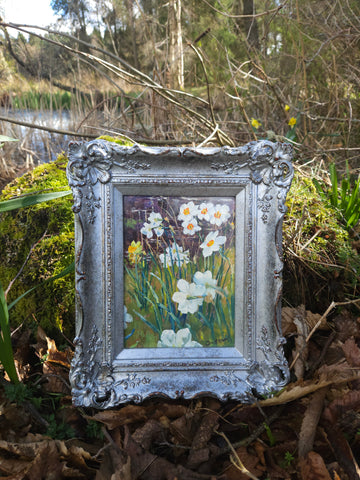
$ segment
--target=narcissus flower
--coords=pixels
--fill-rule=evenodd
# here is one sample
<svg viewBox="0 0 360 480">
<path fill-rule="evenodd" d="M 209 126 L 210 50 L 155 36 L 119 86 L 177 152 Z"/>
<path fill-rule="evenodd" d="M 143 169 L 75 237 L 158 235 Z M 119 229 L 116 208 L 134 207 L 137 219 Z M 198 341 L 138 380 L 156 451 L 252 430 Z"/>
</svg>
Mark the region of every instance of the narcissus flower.
<svg viewBox="0 0 360 480">
<path fill-rule="evenodd" d="M 219 226 L 226 222 L 226 221 L 230 216 L 230 209 L 228 205 L 224 205 L 218 204 L 210 211 L 210 222 L 211 224 Z"/>
<path fill-rule="evenodd" d="M 196 341 L 192 340 L 192 336 L 189 328 L 179 329 L 176 333 L 172 330 L 162 330 L 161 338 L 158 342 L 157 347 L 169 348 L 173 347 L 177 348 L 192 347 L 202 347 L 202 345 Z"/>
<path fill-rule="evenodd" d="M 196 232 L 201 230 L 201 228 L 198 224 L 196 219 L 194 218 L 192 218 L 188 220 L 190 221 L 185 222 L 184 221 L 182 225 L 183 229 L 183 233 L 187 235 L 194 235 Z"/>
<path fill-rule="evenodd" d="M 190 283 L 183 279 L 179 279 L 177 283 L 177 287 L 179 291 L 175 292 L 172 297 L 173 301 L 179 304 L 178 309 L 182 314 L 190 313 L 194 313 L 198 311 L 199 306 L 203 303 L 204 297 L 206 291 L 204 285 L 197 285 L 194 283 Z"/>
<path fill-rule="evenodd" d="M 145 222 L 143 225 L 143 226 L 140 231 L 143 235 L 147 235 L 145 236 L 149 239 L 153 237 L 153 225 L 150 223 Z"/>
<path fill-rule="evenodd" d="M 221 245 L 224 245 L 226 241 L 226 236 L 218 236 L 218 231 L 212 231 L 214 232 L 210 232 L 206 237 L 205 240 L 200 246 L 203 250 L 203 256 L 206 257 L 210 256 L 213 252 L 219 251 Z"/>
<path fill-rule="evenodd" d="M 153 237 L 153 232 L 155 232 L 156 236 L 161 237 L 164 231 L 164 229 L 162 223 L 162 218 L 160 213 L 152 212 L 151 213 L 148 218 L 149 222 L 144 222 L 143 226 L 140 231 L 144 235 L 149 239 Z"/>
<path fill-rule="evenodd" d="M 189 261 L 189 252 L 187 249 L 184 253 L 183 247 L 175 243 L 173 243 L 172 247 L 167 247 L 165 253 L 159 255 L 160 260 L 163 266 L 172 267 L 170 266 L 176 265 L 180 268 L 183 264 L 187 264 Z"/>
<path fill-rule="evenodd" d="M 193 217 L 197 215 L 198 211 L 198 206 L 195 205 L 193 201 L 190 201 L 190 202 L 182 204 L 180 207 L 180 212 L 177 218 L 182 221 L 189 222 Z"/>
<path fill-rule="evenodd" d="M 160 226 L 162 221 L 162 218 L 160 213 L 155 212 L 151 212 L 148 219 L 151 224 L 155 227 L 156 226 Z"/>
<path fill-rule="evenodd" d="M 252 118 L 251 121 L 252 128 L 253 126 L 255 129 L 259 129 L 262 124 L 257 120 L 254 118 Z"/>
<path fill-rule="evenodd" d="M 296 125 L 297 121 L 295 117 L 291 117 L 288 123 L 288 124 L 290 127 L 294 127 Z"/>
<path fill-rule="evenodd" d="M 198 214 L 198 218 L 204 220 L 209 221 L 210 219 L 210 215 L 211 211 L 214 207 L 214 205 L 210 202 L 204 202 L 200 204 Z"/>
<path fill-rule="evenodd" d="M 162 236 L 164 229 L 162 223 L 162 218 L 160 213 L 152 212 L 149 216 L 149 218 L 148 219 L 155 233 L 158 237 Z"/>
<path fill-rule="evenodd" d="M 285 112 L 286 111 L 289 111 L 290 109 L 290 107 L 287 103 L 284 107 Z"/>
<path fill-rule="evenodd" d="M 208 270 L 203 273 L 199 271 L 196 272 L 194 276 L 194 282 L 198 285 L 203 285 L 205 288 L 205 294 L 210 296 L 213 300 L 214 299 L 216 294 L 217 280 L 212 278 L 212 273 Z"/>
<path fill-rule="evenodd" d="M 141 255 L 142 251 L 142 247 L 140 241 L 136 242 L 133 240 L 129 246 L 128 249 L 128 253 L 130 261 L 131 261 L 134 263 L 139 255 Z"/>
</svg>

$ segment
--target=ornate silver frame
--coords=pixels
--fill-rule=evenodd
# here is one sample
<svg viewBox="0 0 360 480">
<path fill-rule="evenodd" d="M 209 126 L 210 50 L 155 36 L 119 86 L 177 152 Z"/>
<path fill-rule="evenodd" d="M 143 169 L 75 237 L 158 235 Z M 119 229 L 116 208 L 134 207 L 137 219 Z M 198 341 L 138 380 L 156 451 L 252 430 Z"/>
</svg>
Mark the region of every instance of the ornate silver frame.
<svg viewBox="0 0 360 480">
<path fill-rule="evenodd" d="M 282 346 L 284 340 L 281 335 L 282 249 L 282 220 L 286 210 L 285 201 L 293 176 L 292 145 L 264 141 L 252 142 L 240 148 L 153 148 L 137 145 L 125 147 L 101 139 L 86 143 L 73 142 L 69 146 L 68 180 L 74 196 L 76 269 L 76 347 L 70 375 L 74 405 L 106 409 L 130 401 L 138 403 L 152 396 L 187 399 L 202 395 L 213 396 L 223 400 L 232 399 L 251 403 L 257 396 L 268 395 L 283 387 L 288 381 L 289 373 Z M 124 348 L 124 315 L 122 287 L 123 273 L 123 254 L 122 195 L 130 193 L 136 195 L 193 195 L 194 191 L 204 196 L 221 196 L 232 195 L 236 198 L 235 323 L 235 346 L 223 348 Z"/>
</svg>

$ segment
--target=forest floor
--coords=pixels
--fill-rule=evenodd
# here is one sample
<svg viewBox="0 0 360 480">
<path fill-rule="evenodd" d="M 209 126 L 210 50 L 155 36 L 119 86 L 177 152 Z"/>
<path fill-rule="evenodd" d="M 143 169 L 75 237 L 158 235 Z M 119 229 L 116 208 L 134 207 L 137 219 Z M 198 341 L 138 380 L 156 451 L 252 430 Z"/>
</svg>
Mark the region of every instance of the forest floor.
<svg viewBox="0 0 360 480">
<path fill-rule="evenodd" d="M 188 480 L 197 479 L 240 480 L 250 479 L 354 480 L 360 478 L 360 471 L 357 461 L 360 457 L 360 320 L 343 306 L 340 314 L 327 321 L 325 315 L 313 314 L 302 306 L 295 308 L 284 307 L 282 315 L 283 331 L 288 341 L 285 349 L 290 363 L 292 380 L 285 389 L 275 396 L 246 405 L 233 401 L 222 403 L 212 397 L 185 401 L 149 400 L 140 405 L 131 404 L 105 411 L 72 407 L 68 376 L 72 352 L 70 347 L 59 351 L 55 343 L 39 328 L 35 344 L 31 342 L 32 332 L 20 329 L 13 333 L 16 364 L 22 382 L 17 386 L 2 380 L 0 388 L 0 478 L 11 480 L 67 479 L 124 480 Z"/>
</svg>

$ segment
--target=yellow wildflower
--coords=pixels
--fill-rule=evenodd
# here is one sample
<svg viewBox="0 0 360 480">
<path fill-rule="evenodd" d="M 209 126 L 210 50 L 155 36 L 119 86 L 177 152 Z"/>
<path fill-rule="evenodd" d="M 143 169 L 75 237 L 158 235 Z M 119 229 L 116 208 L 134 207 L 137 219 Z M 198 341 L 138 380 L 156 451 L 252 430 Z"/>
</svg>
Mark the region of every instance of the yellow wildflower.
<svg viewBox="0 0 360 480">
<path fill-rule="evenodd" d="M 290 127 L 294 127 L 295 126 L 297 122 L 296 118 L 292 117 L 291 117 L 288 123 L 288 124 Z"/>
<path fill-rule="evenodd" d="M 259 128 L 261 125 L 261 123 L 257 120 L 254 118 L 251 119 L 251 124 L 255 129 L 259 129 Z"/>
<path fill-rule="evenodd" d="M 138 256 L 141 255 L 142 251 L 142 247 L 140 241 L 136 242 L 133 240 L 129 246 L 128 249 L 129 258 L 131 262 L 135 263 L 137 259 Z"/>
<path fill-rule="evenodd" d="M 285 112 L 286 111 L 289 111 L 290 109 L 290 107 L 287 103 L 284 107 Z"/>
</svg>

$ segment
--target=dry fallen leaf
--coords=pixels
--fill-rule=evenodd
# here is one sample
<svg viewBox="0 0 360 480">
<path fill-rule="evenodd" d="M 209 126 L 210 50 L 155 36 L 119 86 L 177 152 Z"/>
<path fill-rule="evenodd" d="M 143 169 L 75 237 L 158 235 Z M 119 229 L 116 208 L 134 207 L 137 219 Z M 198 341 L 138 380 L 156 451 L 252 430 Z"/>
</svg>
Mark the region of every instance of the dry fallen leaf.
<svg viewBox="0 0 360 480">
<path fill-rule="evenodd" d="M 320 314 L 315 314 L 308 310 L 306 310 L 304 305 L 301 305 L 295 308 L 287 307 L 282 307 L 282 331 L 284 336 L 287 336 L 297 331 L 294 320 L 300 316 L 305 322 L 309 332 L 313 329 L 322 317 Z M 318 328 L 321 329 L 328 329 L 326 318 L 323 318 Z"/>
<path fill-rule="evenodd" d="M 159 420 L 163 417 L 172 418 L 179 418 L 187 412 L 187 407 L 183 405 L 175 405 L 164 403 L 159 406 L 156 402 L 156 404 L 146 406 L 129 404 L 117 410 L 110 410 L 99 412 L 92 417 L 87 417 L 89 418 L 105 424 L 109 430 L 113 430 L 116 428 L 121 426 L 139 422 L 144 422 L 150 418 Z"/>
<path fill-rule="evenodd" d="M 324 417 L 333 424 L 335 424 L 341 416 L 349 410 L 353 410 L 357 411 L 360 407 L 360 391 L 354 390 L 342 395 L 331 402 L 324 411 Z"/>
<path fill-rule="evenodd" d="M 358 346 L 353 338 L 348 338 L 343 345 L 342 348 L 344 352 L 347 362 L 352 366 L 356 367 L 360 367 L 360 350 Z"/>
<path fill-rule="evenodd" d="M 309 331 L 308 327 L 305 321 L 305 317 L 300 315 L 295 317 L 294 322 L 297 331 L 297 335 L 295 337 L 295 348 L 292 353 L 295 360 L 293 364 L 294 368 L 294 372 L 298 381 L 304 377 L 308 355 L 308 344 L 306 340 L 308 335 Z"/>
<path fill-rule="evenodd" d="M 301 475 L 302 480 L 332 480 L 330 475 L 326 467 L 323 459 L 320 455 L 313 451 L 310 451 L 305 457 L 300 459 L 299 463 Z"/>
<path fill-rule="evenodd" d="M 323 365 L 318 371 L 318 378 L 313 380 L 304 381 L 300 381 L 288 384 L 286 388 L 281 393 L 276 396 L 260 401 L 253 405 L 254 407 L 258 405 L 262 407 L 278 405 L 290 402 L 305 396 L 322 388 L 331 385 L 335 385 L 355 380 L 360 378 L 360 371 L 349 366 L 347 362 L 343 361 L 333 365 Z"/>
</svg>

